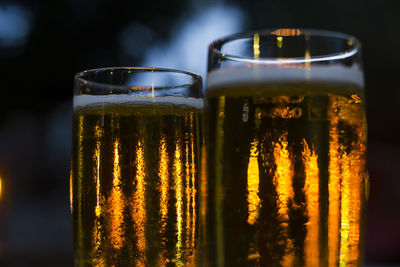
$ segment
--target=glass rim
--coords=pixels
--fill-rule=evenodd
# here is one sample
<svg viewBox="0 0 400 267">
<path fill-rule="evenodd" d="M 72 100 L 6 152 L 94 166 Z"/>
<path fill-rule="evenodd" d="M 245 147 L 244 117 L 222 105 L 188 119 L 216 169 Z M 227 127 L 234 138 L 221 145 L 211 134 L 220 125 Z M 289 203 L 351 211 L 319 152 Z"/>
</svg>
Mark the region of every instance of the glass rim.
<svg viewBox="0 0 400 267">
<path fill-rule="evenodd" d="M 360 52 L 361 48 L 361 43 L 358 38 L 349 34 L 334 31 L 306 28 L 270 28 L 258 30 L 248 31 L 234 34 L 223 37 L 212 42 L 209 46 L 209 51 L 211 51 L 221 58 L 228 60 L 247 63 L 264 64 L 278 65 L 283 64 L 297 64 L 319 62 L 337 60 L 341 60 L 352 57 Z M 236 40 L 251 38 L 256 34 L 267 36 L 269 35 L 284 36 L 277 34 L 281 31 L 285 31 L 288 30 L 298 34 L 296 35 L 285 35 L 288 36 L 297 36 L 304 35 L 317 36 L 336 39 L 349 40 L 353 41 L 354 45 L 351 49 L 346 49 L 338 53 L 334 53 L 307 57 L 266 57 L 254 58 L 225 53 L 220 52 L 223 45 Z"/>
<path fill-rule="evenodd" d="M 135 86 L 112 84 L 97 82 L 83 77 L 87 74 L 101 71 L 107 72 L 108 71 L 123 71 L 127 70 L 147 72 L 153 71 L 154 72 L 162 72 L 178 74 L 182 74 L 187 76 L 191 78 L 191 82 L 174 85 L 168 86 L 159 86 L 149 87 L 149 89 L 159 90 L 179 88 L 188 88 L 192 87 L 198 83 L 202 84 L 202 77 L 198 74 L 188 71 L 169 68 L 155 67 L 104 67 L 100 68 L 95 68 L 86 70 L 79 72 L 74 75 L 74 80 L 81 82 L 87 85 L 96 87 L 98 88 L 107 89 L 111 87 L 115 89 L 128 90 L 134 90 L 139 86 Z"/>
</svg>

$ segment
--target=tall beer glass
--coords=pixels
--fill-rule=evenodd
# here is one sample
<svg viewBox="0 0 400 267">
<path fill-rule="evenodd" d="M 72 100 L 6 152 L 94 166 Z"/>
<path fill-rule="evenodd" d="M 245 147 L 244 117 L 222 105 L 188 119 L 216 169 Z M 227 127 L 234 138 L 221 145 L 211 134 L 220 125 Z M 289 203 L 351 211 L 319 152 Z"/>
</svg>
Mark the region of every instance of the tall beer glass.
<svg viewBox="0 0 400 267">
<path fill-rule="evenodd" d="M 368 189 L 368 178 L 366 170 L 366 133 L 365 103 L 359 41 L 351 36 L 334 32 L 300 29 L 275 29 L 236 35 L 215 41 L 210 45 L 206 94 L 206 123 L 208 198 L 206 232 L 207 263 L 211 266 L 360 266 L 362 262 L 364 213 Z"/>
<path fill-rule="evenodd" d="M 142 68 L 106 68 L 87 71 L 77 74 L 75 78 L 73 105 L 73 136 L 71 182 L 71 201 L 75 262 L 75 266 L 195 266 L 199 259 L 198 253 L 199 239 L 199 185 L 201 137 L 202 99 L 202 82 L 200 76 L 187 72 L 164 69 Z"/>
</svg>

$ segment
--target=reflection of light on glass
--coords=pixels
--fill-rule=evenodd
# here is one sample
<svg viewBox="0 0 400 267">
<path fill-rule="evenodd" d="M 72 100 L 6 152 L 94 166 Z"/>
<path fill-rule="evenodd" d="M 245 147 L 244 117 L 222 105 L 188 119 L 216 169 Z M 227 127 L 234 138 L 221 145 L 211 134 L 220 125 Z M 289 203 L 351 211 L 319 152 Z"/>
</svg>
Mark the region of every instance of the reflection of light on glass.
<svg viewBox="0 0 400 267">
<path fill-rule="evenodd" d="M 75 200 L 77 204 L 76 206 L 78 215 L 77 218 L 78 222 L 77 223 L 77 228 L 79 233 L 78 236 L 79 237 L 78 244 L 79 247 L 83 247 L 83 238 L 84 234 L 83 233 L 84 229 L 82 219 L 83 219 L 82 208 L 82 197 L 83 193 L 82 192 L 83 188 L 82 184 L 83 180 L 83 149 L 84 123 L 84 116 L 80 115 L 78 118 L 78 127 L 77 140 L 78 144 L 77 146 L 79 150 L 78 153 L 77 173 L 77 177 L 72 177 L 74 181 L 75 179 L 76 193 L 75 197 L 78 198 Z"/>
<path fill-rule="evenodd" d="M 344 153 L 341 160 L 342 164 L 342 178 L 341 203 L 341 214 L 342 216 L 340 224 L 341 228 L 340 232 L 341 236 L 340 257 L 340 266 L 347 266 L 352 263 L 355 264 L 359 262 L 360 258 L 360 230 L 361 210 L 362 206 L 361 199 L 361 193 L 365 192 L 361 189 L 362 184 L 361 181 L 364 177 L 365 173 L 359 167 L 364 165 L 360 160 L 358 151 L 353 150 L 349 154 Z"/>
<path fill-rule="evenodd" d="M 348 38 L 347 45 L 351 47 L 353 46 L 355 42 L 354 38 L 350 38 L 349 40 Z"/>
<path fill-rule="evenodd" d="M 101 162 L 100 164 L 101 156 L 101 144 L 100 139 L 102 135 L 103 131 L 102 130 L 99 126 L 96 126 L 95 130 L 96 144 L 95 150 L 93 155 L 95 164 L 95 168 L 94 173 L 95 171 L 95 176 L 96 182 L 95 180 L 96 188 L 96 202 L 95 211 L 96 217 L 99 217 L 101 212 L 100 201 L 101 196 L 100 195 L 100 168 Z"/>
<path fill-rule="evenodd" d="M 258 157 L 258 153 L 257 149 L 258 145 L 258 141 L 256 138 L 251 144 L 249 161 L 247 174 L 248 206 L 248 217 L 247 221 L 251 226 L 257 221 L 259 214 L 260 203 L 260 199 L 258 195 L 259 191 L 259 174 Z"/>
<path fill-rule="evenodd" d="M 302 109 L 298 107 L 288 107 L 290 106 L 282 107 L 278 106 L 271 109 L 269 116 L 271 116 L 273 118 L 286 118 L 284 119 L 293 118 L 298 118 L 302 116 Z"/>
<path fill-rule="evenodd" d="M 277 39 L 277 46 L 280 48 L 282 48 L 283 44 L 283 37 L 282 36 L 278 36 Z"/>
<path fill-rule="evenodd" d="M 168 167 L 169 163 L 167 149 L 167 140 L 166 136 L 164 132 L 162 132 L 160 141 L 159 150 L 159 169 L 158 174 L 160 178 L 160 185 L 159 189 L 160 195 L 160 220 L 159 224 L 161 225 L 160 234 L 164 234 L 166 230 L 168 215 L 169 189 L 170 191 L 169 184 L 169 176 Z M 164 253 L 160 253 L 157 265 L 160 266 L 166 266 L 166 261 Z M 166 246 L 163 242 L 162 246 Z"/>
<path fill-rule="evenodd" d="M 354 102 L 354 103 L 358 104 L 362 102 L 361 98 L 359 96 L 355 94 L 351 95 L 351 97 Z"/>
<path fill-rule="evenodd" d="M 159 151 L 160 155 L 159 154 L 160 160 L 159 166 L 160 188 L 161 195 L 160 198 L 160 204 L 161 222 L 162 226 L 160 231 L 165 232 L 166 221 L 168 213 L 169 190 L 169 182 L 168 163 L 169 165 L 166 143 L 166 137 L 164 133 L 162 133 L 162 136 L 160 142 L 160 147 Z"/>
<path fill-rule="evenodd" d="M 311 62 L 309 60 L 311 57 L 309 45 L 310 36 L 311 35 L 307 34 L 305 36 L 306 45 L 305 54 L 304 59 L 305 57 L 305 68 L 310 69 L 311 65 Z M 311 74 L 310 72 L 306 72 L 307 78 L 309 79 L 311 78 Z"/>
<path fill-rule="evenodd" d="M 344 137 L 352 139 L 346 140 L 340 144 L 339 149 L 340 155 L 339 159 L 341 179 L 340 198 L 340 218 L 339 222 L 340 228 L 339 232 L 340 238 L 339 266 L 359 265 L 361 260 L 360 247 L 361 230 L 360 227 L 363 206 L 365 187 L 364 189 L 366 172 L 364 168 L 365 166 L 365 131 L 363 108 L 361 104 L 361 99 L 356 95 L 351 95 L 350 100 L 344 98 L 336 97 L 334 101 L 336 102 L 336 111 L 340 120 L 347 125 L 352 127 L 349 129 L 341 129 L 340 134 L 345 134 Z M 351 130 L 357 134 L 351 135 L 345 132 Z"/>
<path fill-rule="evenodd" d="M 289 156 L 289 152 L 287 148 L 288 144 L 287 139 L 287 133 L 285 133 L 275 145 L 274 151 L 274 155 L 276 167 L 275 175 L 273 179 L 278 197 L 278 213 L 280 218 L 282 229 L 282 233 L 286 240 L 286 245 L 285 254 L 281 262 L 282 266 L 292 266 L 294 255 L 292 249 L 293 247 L 292 240 L 288 238 L 289 206 L 288 208 L 289 201 L 293 199 L 294 194 L 292 186 L 293 171 L 293 167 Z"/>
<path fill-rule="evenodd" d="M 259 214 L 260 205 L 259 190 L 259 176 L 258 153 L 258 140 L 256 137 L 250 145 L 250 154 L 247 173 L 247 189 L 248 193 L 247 197 L 248 205 L 248 216 L 247 220 L 248 224 L 253 225 L 257 222 Z M 251 261 L 260 258 L 259 248 L 253 240 L 250 244 L 250 248 L 248 254 L 247 259 Z M 257 120 L 256 124 L 259 124 L 259 120 Z"/>
<path fill-rule="evenodd" d="M 111 223 L 110 236 L 112 246 L 116 249 L 120 249 L 124 241 L 124 234 L 123 223 L 124 217 L 123 212 L 125 203 L 121 186 L 121 176 L 120 161 L 119 157 L 120 153 L 120 145 L 119 138 L 116 138 L 114 142 L 114 151 L 113 174 L 112 189 L 110 197 L 110 207 L 109 209 L 111 213 L 110 219 Z"/>
<path fill-rule="evenodd" d="M 3 179 L 1 175 L 0 177 L 0 201 L 2 199 L 3 193 L 3 180 L 1 179 Z"/>
<path fill-rule="evenodd" d="M 70 179 L 69 183 L 70 189 L 69 187 L 70 195 L 69 193 L 70 199 L 70 210 L 72 214 L 73 210 L 73 174 L 72 167 L 72 163 L 71 161 L 70 174 Z M 0 201 L 1 199 L 1 177 L 0 179 Z"/>
<path fill-rule="evenodd" d="M 206 149 L 204 144 L 202 142 L 201 147 L 201 178 L 200 191 L 201 189 L 200 196 L 200 205 L 201 225 L 203 241 L 207 248 L 207 237 L 206 232 L 207 226 L 206 222 L 207 217 L 206 217 L 208 213 L 207 208 L 208 192 L 207 194 L 208 187 L 208 183 L 206 171 Z"/>
<path fill-rule="evenodd" d="M 342 155 L 341 164 L 342 162 L 342 177 L 341 200 L 341 210 L 340 233 L 340 237 L 341 241 L 340 246 L 340 258 L 339 265 L 342 267 L 346 266 L 349 262 L 349 252 L 351 241 L 349 239 L 350 235 L 351 219 L 351 198 L 350 194 L 355 193 L 350 190 L 352 190 L 351 185 L 351 179 L 352 179 L 349 167 L 349 158 L 346 153 Z"/>
<path fill-rule="evenodd" d="M 173 162 L 174 168 L 174 181 L 176 204 L 175 202 L 177 218 L 176 248 L 176 262 L 177 266 L 183 266 L 182 247 L 182 239 L 183 217 L 183 203 L 182 194 L 183 188 L 182 181 L 183 177 L 182 164 L 183 166 L 181 151 L 182 146 L 181 143 L 181 139 L 178 135 L 175 151 L 174 164 Z"/>
<path fill-rule="evenodd" d="M 94 172 L 95 181 L 96 189 L 96 193 L 95 220 L 93 232 L 93 239 L 92 241 L 93 245 L 93 249 L 92 253 L 97 256 L 101 251 L 102 245 L 103 227 L 100 221 L 101 210 L 100 201 L 101 197 L 100 192 L 100 182 L 101 148 L 101 139 L 103 134 L 103 130 L 101 126 L 96 124 L 94 135 L 95 133 L 96 143 L 95 148 L 93 156 L 94 168 L 93 172 Z"/>
<path fill-rule="evenodd" d="M 329 201 L 328 224 L 328 242 L 329 258 L 328 260 L 329 266 L 336 266 L 338 261 L 339 245 L 340 210 L 340 166 L 339 143 L 339 137 L 338 128 L 339 118 L 335 112 L 338 108 L 337 101 L 333 101 L 328 109 L 330 121 L 331 123 L 329 133 L 330 138 L 329 143 L 329 174 L 328 191 Z"/>
<path fill-rule="evenodd" d="M 259 38 L 259 34 L 255 34 L 254 37 L 253 48 L 254 54 L 254 58 L 259 58 L 260 52 Z"/>
<path fill-rule="evenodd" d="M 194 113 L 190 113 L 190 131 L 191 157 L 191 161 L 190 165 L 191 169 L 191 193 L 190 198 L 192 211 L 192 215 L 191 221 L 192 219 L 191 231 L 192 229 L 191 238 L 191 248 L 193 249 L 195 248 L 195 244 L 196 238 L 195 240 L 196 226 L 196 219 L 197 221 L 196 214 L 196 193 L 197 195 L 196 189 L 196 185 L 197 183 L 196 178 L 197 172 L 195 158 L 194 141 L 195 143 L 194 136 L 195 131 L 194 120 Z"/>
<path fill-rule="evenodd" d="M 313 150 L 310 149 L 306 141 L 303 139 L 303 150 L 302 155 L 305 168 L 305 180 L 304 189 L 306 200 L 306 207 L 308 218 L 308 222 L 306 223 L 307 233 L 304 246 L 305 252 L 305 266 L 319 266 L 319 180 L 318 157 Z"/>
<path fill-rule="evenodd" d="M 350 206 L 352 218 L 350 222 L 350 227 L 349 236 L 351 244 L 349 247 L 349 253 L 350 263 L 356 263 L 360 262 L 360 245 L 361 231 L 360 227 L 361 219 L 361 212 L 363 204 L 362 201 L 362 195 L 364 192 L 363 184 L 363 180 L 365 177 L 365 171 L 360 167 L 365 165 L 364 158 L 360 158 L 362 152 L 360 153 L 357 148 L 349 154 L 349 158 L 351 163 L 350 168 L 350 175 L 353 179 L 351 189 L 350 191 L 356 193 L 351 194 Z M 360 143 L 360 151 L 363 151 L 364 146 Z M 359 128 L 358 128 L 359 132 L 364 132 Z"/>
<path fill-rule="evenodd" d="M 185 157 L 186 155 L 185 164 L 185 177 L 186 179 L 185 184 L 186 186 L 185 191 L 186 213 L 186 224 L 185 222 L 186 230 L 186 246 L 185 244 L 186 249 L 189 249 L 191 244 L 190 241 L 191 241 L 190 237 L 192 232 L 190 228 L 191 224 L 191 215 L 190 211 L 191 205 L 191 192 L 192 188 L 190 186 L 191 178 L 190 171 L 191 165 L 189 161 L 189 142 L 188 137 L 189 133 L 186 133 L 185 142 Z M 185 118 L 185 124 L 188 125 L 188 118 Z"/>
<path fill-rule="evenodd" d="M 221 199 L 223 186 L 222 182 L 223 170 L 222 164 L 220 162 L 216 162 L 215 167 L 215 196 L 213 196 L 215 200 L 216 218 L 216 244 L 217 266 L 225 266 L 224 259 L 224 232 L 222 202 L 223 200 Z M 223 146 L 224 148 L 224 132 L 225 110 L 225 96 L 221 96 L 218 101 L 218 109 L 216 127 L 216 147 L 215 158 L 220 159 L 224 157 Z"/>
<path fill-rule="evenodd" d="M 258 194 L 259 192 L 259 176 L 258 153 L 258 139 L 256 136 L 250 146 L 250 154 L 248 167 L 247 178 L 248 202 L 248 217 L 247 221 L 251 226 L 257 221 L 259 215 L 260 203 L 260 199 Z M 261 109 L 257 107 L 255 111 L 255 130 L 257 133 L 261 123 L 262 112 Z M 249 110 L 248 105 L 244 105 L 248 108 L 244 109 L 244 112 L 248 113 Z M 258 251 L 254 251 L 254 255 L 253 258 L 258 255 L 259 256 Z"/>
<path fill-rule="evenodd" d="M 154 92 L 155 84 L 155 79 L 154 76 L 151 80 L 152 84 L 151 85 L 151 90 L 152 94 L 151 92 L 151 96 L 153 99 L 153 103 L 155 100 L 155 90 Z M 153 74 L 154 72 L 152 69 L 151 73 Z"/>
<path fill-rule="evenodd" d="M 283 28 L 281 29 L 277 29 L 272 32 L 271 31 L 271 35 L 282 36 L 299 36 L 301 34 L 301 30 L 299 29 L 293 29 Z"/>
<path fill-rule="evenodd" d="M 93 258 L 98 258 L 100 255 L 102 247 L 101 241 L 102 239 L 103 227 L 98 218 L 96 218 L 93 230 L 93 238 L 92 242 L 93 244 L 91 253 Z"/>
<path fill-rule="evenodd" d="M 136 157 L 135 162 L 136 170 L 136 174 L 134 183 L 136 187 L 133 198 L 133 218 L 135 227 L 135 231 L 137 240 L 137 248 L 139 253 L 138 262 L 137 261 L 138 266 L 145 266 L 145 261 L 144 261 L 146 249 L 146 239 L 145 234 L 146 216 L 145 193 L 146 179 L 144 152 L 144 139 L 141 132 L 139 133 L 140 137 L 136 146 Z"/>
</svg>

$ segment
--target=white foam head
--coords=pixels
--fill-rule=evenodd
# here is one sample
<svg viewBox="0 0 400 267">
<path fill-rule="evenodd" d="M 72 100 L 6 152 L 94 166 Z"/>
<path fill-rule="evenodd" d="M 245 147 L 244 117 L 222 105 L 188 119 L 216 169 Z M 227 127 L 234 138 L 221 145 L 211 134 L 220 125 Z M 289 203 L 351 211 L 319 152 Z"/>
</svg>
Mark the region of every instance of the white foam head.
<svg viewBox="0 0 400 267">
<path fill-rule="evenodd" d="M 285 68 L 277 66 L 271 66 L 271 67 L 255 65 L 256 66 L 219 69 L 209 72 L 207 78 L 207 90 L 212 90 L 218 88 L 232 85 L 269 83 L 304 82 L 310 81 L 329 82 L 351 83 L 359 86 L 363 89 L 364 81 L 363 72 L 357 64 L 350 67 L 346 67 L 342 65 L 324 66 L 312 66 L 308 68 Z"/>
<path fill-rule="evenodd" d="M 199 109 L 202 109 L 204 104 L 202 99 L 186 97 L 168 96 L 159 96 L 155 97 L 145 96 L 138 96 L 123 94 L 119 95 L 115 94 L 116 95 L 77 95 L 73 97 L 73 105 L 74 109 L 84 107 L 89 105 L 94 106 L 98 105 L 117 104 L 145 105 L 153 104 L 157 103 L 164 104 L 180 105 L 184 105 Z"/>
</svg>

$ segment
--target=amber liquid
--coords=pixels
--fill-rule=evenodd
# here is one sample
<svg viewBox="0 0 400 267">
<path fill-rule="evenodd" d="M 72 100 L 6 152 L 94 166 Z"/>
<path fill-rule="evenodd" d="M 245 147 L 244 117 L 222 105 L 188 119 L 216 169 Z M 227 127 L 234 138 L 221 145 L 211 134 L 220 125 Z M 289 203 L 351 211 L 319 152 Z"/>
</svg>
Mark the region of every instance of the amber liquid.
<svg viewBox="0 0 400 267">
<path fill-rule="evenodd" d="M 363 221 L 368 185 L 366 167 L 366 124 L 362 90 L 355 84 L 297 83 L 278 83 L 231 87 L 211 88 L 207 91 L 206 114 L 207 167 L 208 191 L 206 244 L 207 250 L 207 266 L 362 266 Z"/>
<path fill-rule="evenodd" d="M 201 133 L 201 110 L 189 106 L 169 104 L 110 104 L 105 106 L 97 105 L 75 109 L 73 117 L 73 153 L 71 175 L 71 196 L 73 223 L 75 262 L 75 266 L 196 266 L 199 260 L 199 184 Z"/>
</svg>

